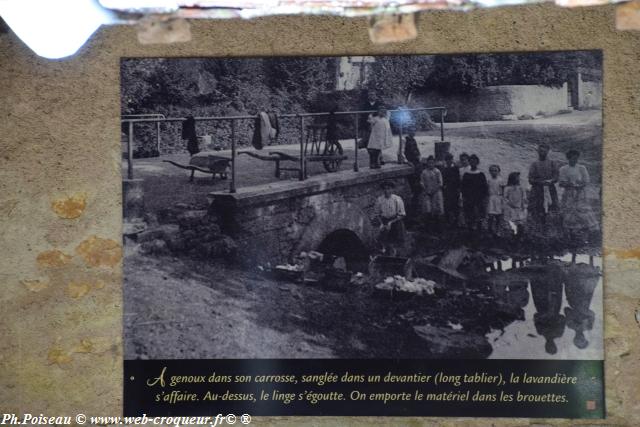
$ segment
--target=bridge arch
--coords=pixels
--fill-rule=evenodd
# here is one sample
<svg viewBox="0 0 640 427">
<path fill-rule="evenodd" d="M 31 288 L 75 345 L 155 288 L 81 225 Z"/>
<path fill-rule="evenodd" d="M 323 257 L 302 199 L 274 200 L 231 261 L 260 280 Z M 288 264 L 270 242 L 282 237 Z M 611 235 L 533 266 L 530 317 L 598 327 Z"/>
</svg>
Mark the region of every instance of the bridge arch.
<svg viewBox="0 0 640 427">
<path fill-rule="evenodd" d="M 294 249 L 294 254 L 302 251 L 317 250 L 324 244 L 326 249 L 336 250 L 332 246 L 342 239 L 345 244 L 355 248 L 359 246 L 366 251 L 370 250 L 375 245 L 375 234 L 369 216 L 357 205 L 347 202 L 340 202 L 316 208 L 313 220 L 305 226 Z"/>
<path fill-rule="evenodd" d="M 345 259 L 348 269 L 353 271 L 363 269 L 359 267 L 368 262 L 371 251 L 353 231 L 345 229 L 338 229 L 325 237 L 316 250 L 320 253 L 334 255 Z"/>
</svg>

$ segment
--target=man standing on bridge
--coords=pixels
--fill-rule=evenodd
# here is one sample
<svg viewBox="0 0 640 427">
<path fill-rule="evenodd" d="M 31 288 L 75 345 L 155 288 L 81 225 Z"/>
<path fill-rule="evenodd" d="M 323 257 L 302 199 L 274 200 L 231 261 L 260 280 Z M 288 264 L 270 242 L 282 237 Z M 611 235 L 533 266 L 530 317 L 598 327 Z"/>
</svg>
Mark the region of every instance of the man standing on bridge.
<svg viewBox="0 0 640 427">
<path fill-rule="evenodd" d="M 380 231 L 379 240 L 384 254 L 395 255 L 396 251 L 396 246 L 400 246 L 404 243 L 405 235 L 405 230 L 403 220 L 406 215 L 403 199 L 399 196 L 392 193 L 394 186 L 393 182 L 389 181 L 382 182 L 383 195 L 379 196 L 375 205 L 375 218 L 380 224 Z"/>
</svg>

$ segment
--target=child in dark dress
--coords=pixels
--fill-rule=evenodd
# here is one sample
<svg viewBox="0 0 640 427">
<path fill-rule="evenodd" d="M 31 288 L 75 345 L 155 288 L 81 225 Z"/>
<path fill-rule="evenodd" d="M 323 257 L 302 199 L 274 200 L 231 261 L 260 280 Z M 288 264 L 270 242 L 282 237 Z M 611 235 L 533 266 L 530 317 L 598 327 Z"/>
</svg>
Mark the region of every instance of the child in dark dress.
<svg viewBox="0 0 640 427">
<path fill-rule="evenodd" d="M 458 223 L 459 209 L 460 185 L 461 180 L 460 176 L 459 169 L 455 164 L 451 153 L 445 153 L 445 164 L 441 169 L 443 181 L 443 187 L 444 209 L 447 225 L 454 226 Z"/>
<path fill-rule="evenodd" d="M 408 177 L 409 182 L 412 193 L 411 209 L 414 213 L 418 208 L 422 190 L 421 181 L 422 166 L 421 161 L 421 154 L 415 138 L 415 131 L 410 128 L 408 134 L 405 138 L 404 155 L 407 160 L 414 168 L 414 173 Z"/>
<path fill-rule="evenodd" d="M 489 232 L 496 236 L 501 232 L 500 228 L 502 223 L 503 213 L 503 190 L 505 185 L 500 175 L 500 166 L 494 164 L 489 167 L 488 190 L 488 201 L 487 206 L 488 226 Z"/>
<path fill-rule="evenodd" d="M 488 192 L 488 186 L 486 176 L 478 169 L 479 159 L 477 155 L 473 154 L 469 158 L 470 169 L 465 172 L 462 178 L 461 189 L 466 226 L 471 230 L 481 230 L 481 226 L 485 211 L 485 205 Z"/>
<path fill-rule="evenodd" d="M 412 129 L 410 129 L 405 139 L 404 154 L 408 162 L 412 164 L 417 167 L 420 167 L 421 154 L 416 141 L 415 136 L 415 131 Z"/>
</svg>

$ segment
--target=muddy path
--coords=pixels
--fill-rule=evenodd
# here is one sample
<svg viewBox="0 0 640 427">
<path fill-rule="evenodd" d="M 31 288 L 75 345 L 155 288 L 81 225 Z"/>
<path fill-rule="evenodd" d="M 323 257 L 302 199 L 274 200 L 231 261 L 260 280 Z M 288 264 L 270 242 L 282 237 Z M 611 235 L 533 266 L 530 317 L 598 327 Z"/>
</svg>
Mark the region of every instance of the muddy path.
<svg viewBox="0 0 640 427">
<path fill-rule="evenodd" d="M 463 296 L 427 300 L 420 298 L 394 301 L 374 295 L 371 286 L 354 287 L 347 292 L 332 292 L 320 287 L 275 281 L 255 274 L 222 265 L 171 257 L 148 257 L 129 248 L 125 266 L 125 358 L 270 358 L 436 358 L 443 357 L 482 358 L 490 355 L 491 347 L 484 335 L 492 328 L 500 328 L 514 320 L 511 315 L 497 315 L 491 308 L 491 302 Z M 417 325 L 429 325 L 431 337 L 420 337 L 413 328 Z"/>
</svg>

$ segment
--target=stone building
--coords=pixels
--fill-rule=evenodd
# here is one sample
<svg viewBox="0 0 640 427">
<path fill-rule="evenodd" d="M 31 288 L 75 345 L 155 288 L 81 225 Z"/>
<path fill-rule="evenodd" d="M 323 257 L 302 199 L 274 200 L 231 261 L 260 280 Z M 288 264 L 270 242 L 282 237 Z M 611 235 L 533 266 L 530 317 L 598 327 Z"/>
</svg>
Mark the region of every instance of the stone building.
<svg viewBox="0 0 640 427">
<path fill-rule="evenodd" d="M 371 56 L 344 56 L 339 58 L 339 62 L 336 72 L 336 85 L 335 89 L 341 91 L 359 89 L 365 84 L 368 76 L 369 69 L 369 65 L 375 61 L 375 58 Z"/>
</svg>

